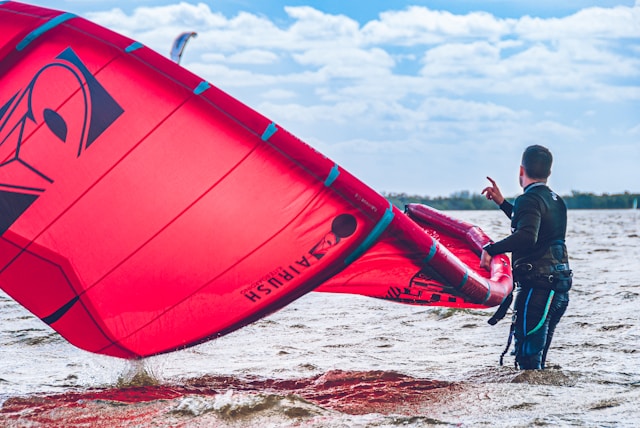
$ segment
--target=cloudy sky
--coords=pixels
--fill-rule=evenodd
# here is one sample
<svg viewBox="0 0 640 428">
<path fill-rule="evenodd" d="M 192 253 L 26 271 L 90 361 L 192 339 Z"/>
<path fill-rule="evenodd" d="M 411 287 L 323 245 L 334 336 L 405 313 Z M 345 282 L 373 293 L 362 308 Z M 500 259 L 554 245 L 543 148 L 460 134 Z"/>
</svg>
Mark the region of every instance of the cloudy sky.
<svg viewBox="0 0 640 428">
<path fill-rule="evenodd" d="M 640 192 L 640 0 L 392 0 L 269 0 L 33 0 L 38 5 L 73 12 L 141 42 L 167 57 L 174 38 L 183 31 L 196 31 L 199 35 L 188 44 L 180 64 L 277 122 L 380 192 L 397 192 L 444 197 L 458 191 L 478 192 L 486 185 L 486 175 L 496 178 L 506 196 L 519 194 L 517 175 L 522 150 L 529 144 L 546 144 L 556 156 L 550 184 L 562 195 L 577 191 L 601 193 Z"/>
</svg>

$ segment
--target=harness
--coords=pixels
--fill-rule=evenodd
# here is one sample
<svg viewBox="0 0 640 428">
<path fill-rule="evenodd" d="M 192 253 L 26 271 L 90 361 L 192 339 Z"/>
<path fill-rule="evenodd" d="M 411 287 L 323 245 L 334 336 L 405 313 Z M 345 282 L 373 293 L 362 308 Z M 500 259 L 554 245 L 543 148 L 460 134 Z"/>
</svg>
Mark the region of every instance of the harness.
<svg viewBox="0 0 640 428">
<path fill-rule="evenodd" d="M 513 273 L 515 281 L 523 288 L 543 288 L 562 292 L 567 291 L 571 288 L 573 275 L 569 265 L 567 249 L 564 240 L 555 240 L 546 249 L 544 253 L 533 261 L 519 260 L 514 263 Z"/>
</svg>

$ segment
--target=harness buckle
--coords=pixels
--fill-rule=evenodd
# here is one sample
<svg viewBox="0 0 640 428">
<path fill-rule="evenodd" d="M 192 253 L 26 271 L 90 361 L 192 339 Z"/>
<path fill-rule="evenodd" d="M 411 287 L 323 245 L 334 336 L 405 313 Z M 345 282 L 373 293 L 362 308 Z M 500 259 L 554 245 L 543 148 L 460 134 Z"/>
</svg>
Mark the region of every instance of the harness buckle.
<svg viewBox="0 0 640 428">
<path fill-rule="evenodd" d="M 534 266 L 530 263 L 522 263 L 524 264 L 519 264 L 514 268 L 517 270 L 523 272 L 531 272 L 534 268 Z"/>
</svg>

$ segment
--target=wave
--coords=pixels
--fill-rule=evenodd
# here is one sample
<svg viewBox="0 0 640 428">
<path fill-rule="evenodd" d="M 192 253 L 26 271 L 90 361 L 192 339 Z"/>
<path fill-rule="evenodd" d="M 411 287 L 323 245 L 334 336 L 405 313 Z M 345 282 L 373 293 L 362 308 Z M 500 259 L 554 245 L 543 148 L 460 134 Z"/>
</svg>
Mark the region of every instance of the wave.
<svg viewBox="0 0 640 428">
<path fill-rule="evenodd" d="M 67 392 L 60 394 L 8 398 L 3 404 L 0 416 L 0 422 L 10 426 L 19 423 L 68 426 L 84 425 L 91 420 L 99 420 L 102 425 L 144 425 L 152 420 L 157 424 L 210 424 L 218 426 L 244 426 L 285 425 L 289 423 L 348 420 L 362 416 L 372 422 L 371 417 L 386 425 L 419 426 L 429 418 L 415 415 L 419 406 L 432 394 L 455 388 L 454 383 L 416 378 L 392 371 L 348 371 L 334 370 L 308 378 L 286 379 L 222 376 L 205 376 L 169 383 L 161 383 L 142 365 L 137 365 L 137 370 L 120 378 L 116 387 Z M 133 380 L 126 385 L 121 378 L 130 378 Z M 140 379 L 150 384 L 138 385 Z"/>
</svg>

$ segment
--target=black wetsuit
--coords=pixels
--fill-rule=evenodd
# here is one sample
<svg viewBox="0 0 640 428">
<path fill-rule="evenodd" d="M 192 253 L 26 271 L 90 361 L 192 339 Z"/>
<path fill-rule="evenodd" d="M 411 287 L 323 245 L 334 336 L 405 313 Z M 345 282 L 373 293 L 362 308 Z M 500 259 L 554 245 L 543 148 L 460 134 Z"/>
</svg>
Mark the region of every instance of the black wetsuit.
<svg viewBox="0 0 640 428">
<path fill-rule="evenodd" d="M 513 206 L 506 200 L 499 206 L 511 220 L 512 235 L 500 241 L 484 247 L 491 256 L 511 252 L 516 291 L 514 319 L 514 333 L 517 365 L 522 369 L 544 369 L 547 353 L 557 324 L 567 308 L 569 300 L 568 292 L 571 287 L 571 272 L 569 268 L 567 251 L 564 243 L 567 224 L 567 210 L 564 201 L 543 183 L 537 182 L 526 187 L 523 194 L 517 198 Z"/>
</svg>

